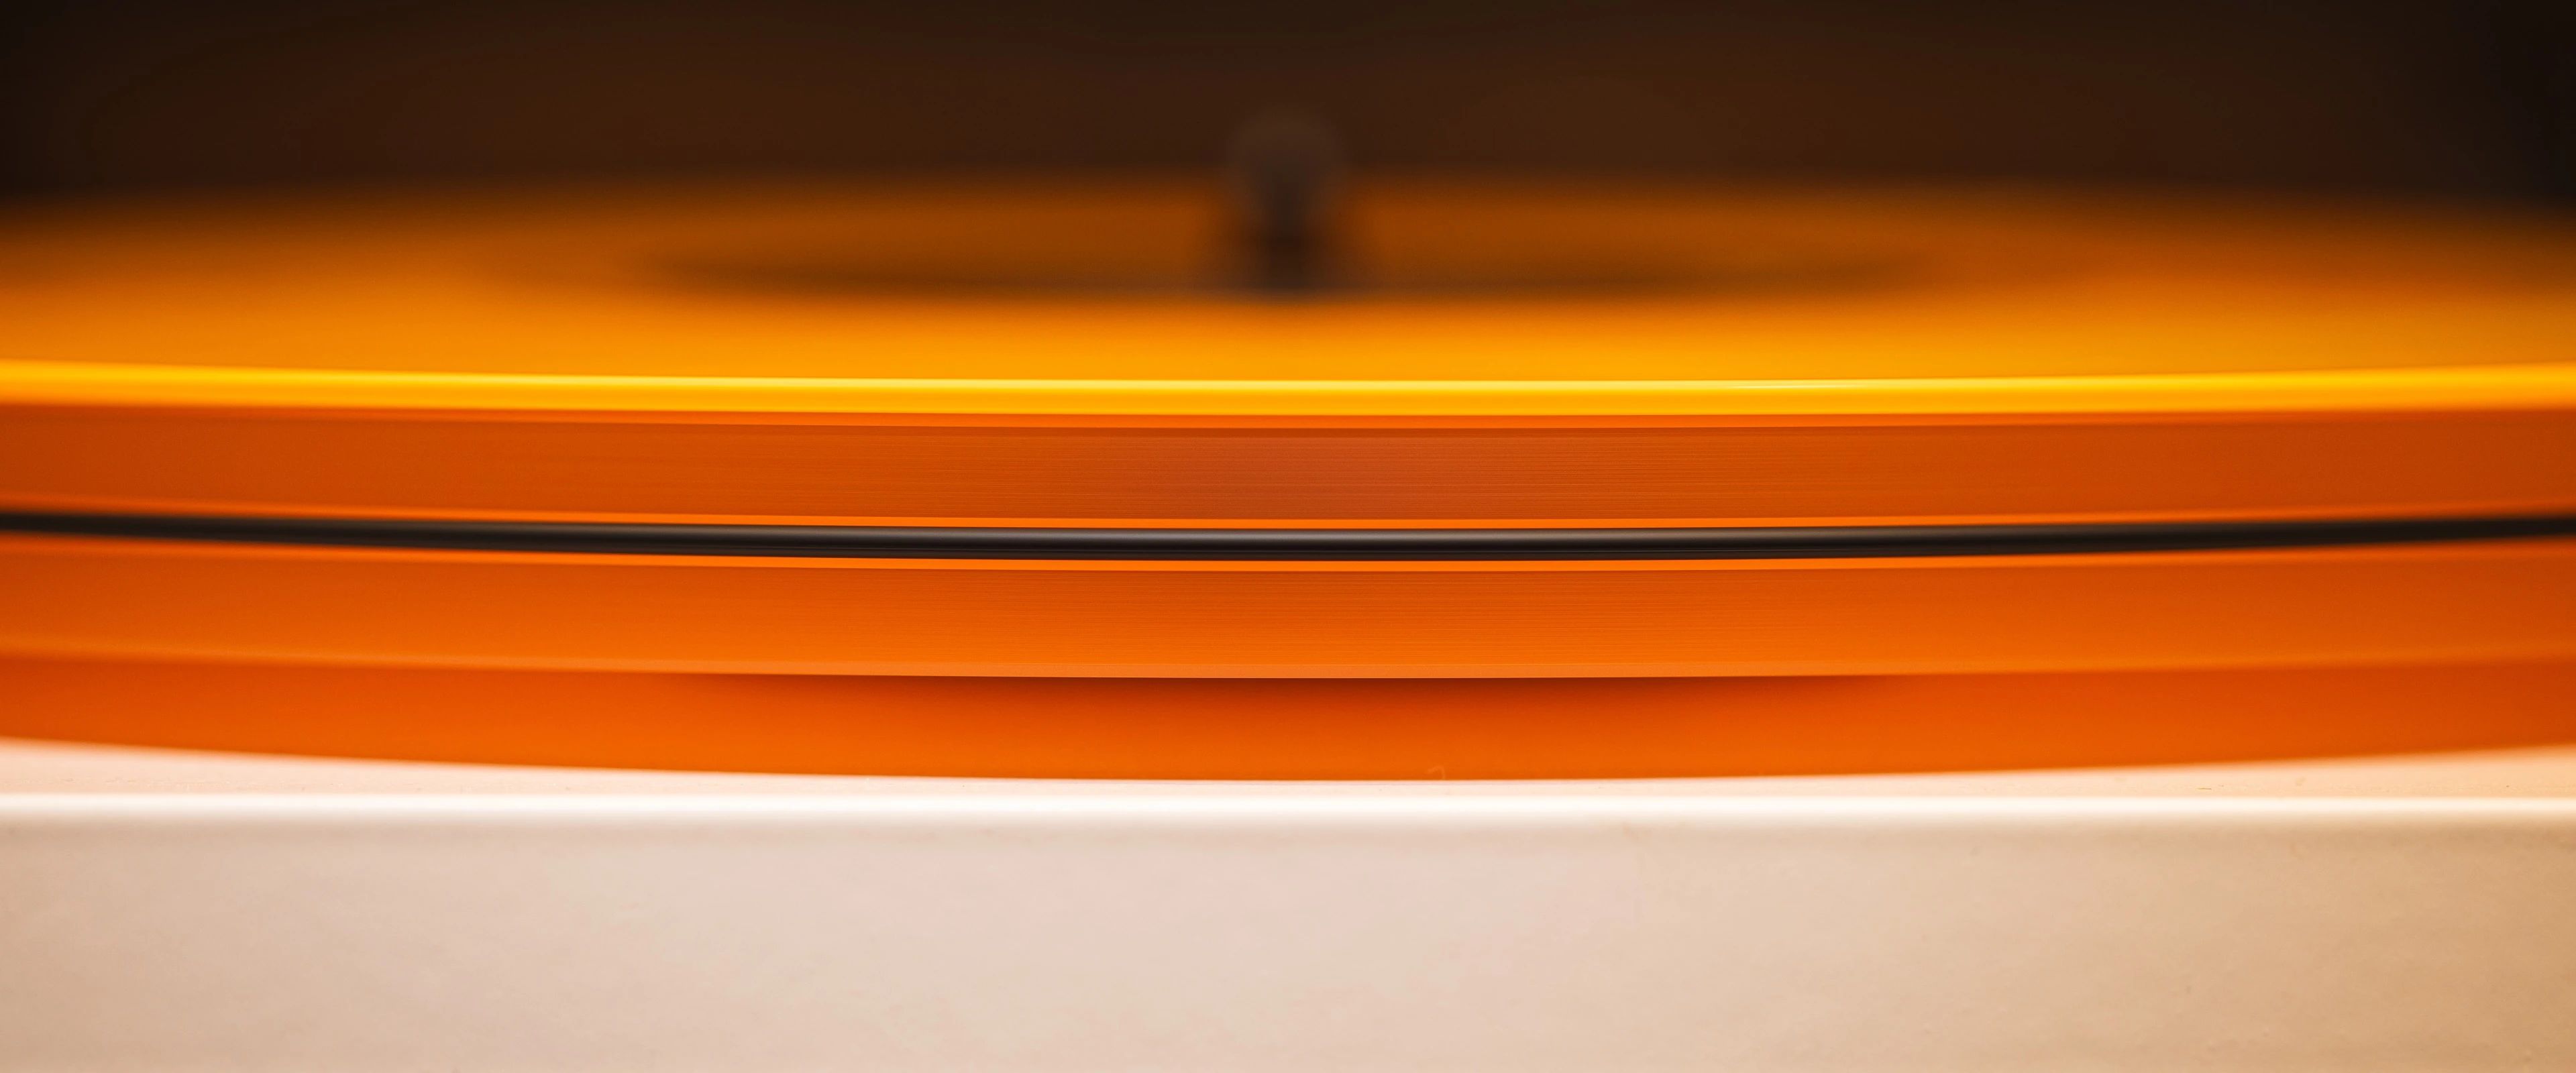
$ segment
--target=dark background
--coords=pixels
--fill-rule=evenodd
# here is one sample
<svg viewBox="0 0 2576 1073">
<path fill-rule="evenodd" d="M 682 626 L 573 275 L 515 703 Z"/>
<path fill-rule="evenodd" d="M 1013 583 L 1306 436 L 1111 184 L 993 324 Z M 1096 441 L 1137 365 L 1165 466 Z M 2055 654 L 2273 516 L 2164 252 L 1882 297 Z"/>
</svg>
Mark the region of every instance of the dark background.
<svg viewBox="0 0 2576 1073">
<path fill-rule="evenodd" d="M 1208 165 L 1242 117 L 1284 104 L 1329 117 L 1363 167 L 1652 173 L 1825 180 L 1988 178 L 2225 185 L 2576 203 L 2576 2 L 2329 2 L 2325 0 L 2165 0 L 2159 3 L 1545 2 L 1037 3 L 1006 0 L 446 3 L 100 1 L 11 4 L 0 17 L 0 195 L 255 184 L 456 181 L 589 175 L 1194 167 Z"/>
</svg>

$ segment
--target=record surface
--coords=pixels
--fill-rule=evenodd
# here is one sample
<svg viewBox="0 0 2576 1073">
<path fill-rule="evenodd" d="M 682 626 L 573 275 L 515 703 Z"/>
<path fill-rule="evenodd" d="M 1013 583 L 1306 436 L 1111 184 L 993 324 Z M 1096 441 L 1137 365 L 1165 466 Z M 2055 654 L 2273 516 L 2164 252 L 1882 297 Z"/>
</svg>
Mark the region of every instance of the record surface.
<svg viewBox="0 0 2576 1073">
<path fill-rule="evenodd" d="M 2041 407 L 2127 410 L 2566 401 L 2576 324 L 2576 231 L 2560 221 L 2295 204 L 1976 192 L 1871 194 L 1397 185 L 1355 195 L 1338 234 L 1340 274 L 1313 295 L 1263 301 L 1237 287 L 1222 199 L 1193 187 L 1101 184 L 1022 189 L 622 191 L 314 199 L 55 210 L 9 221 L 0 266 L 0 313 L 12 326 L 10 394 L 72 399 L 1006 414 L 1654 414 L 1958 412 Z"/>
<path fill-rule="evenodd" d="M 1092 182 L 993 187 L 640 189 L 111 204 L 24 211 L 0 224 L 0 612 L 0 649 L 35 653 L 358 664 L 840 674 L 1188 677 L 1456 677 L 2001 673 L 2565 658 L 2576 649 L 2576 231 L 2560 220 L 2373 207 L 1985 191 L 1840 193 L 1390 183 L 1356 190 L 1333 231 L 1329 273 L 1292 292 L 1252 285 L 1222 196 L 1182 184 Z"/>
</svg>

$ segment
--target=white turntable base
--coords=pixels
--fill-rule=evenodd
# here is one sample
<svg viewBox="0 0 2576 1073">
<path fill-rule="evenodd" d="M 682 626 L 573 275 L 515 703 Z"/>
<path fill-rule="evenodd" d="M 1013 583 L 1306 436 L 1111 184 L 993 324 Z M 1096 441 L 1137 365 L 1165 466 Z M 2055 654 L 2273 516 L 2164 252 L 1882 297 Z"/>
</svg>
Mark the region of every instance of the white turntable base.
<svg viewBox="0 0 2576 1073">
<path fill-rule="evenodd" d="M 1143 784 L 682 775 L 273 759 L 0 741 L 0 1070 L 520 1071 L 1093 1070 L 2440 1070 L 2576 1070 L 2576 749 L 2360 761 L 2005 775 L 1519 784 Z"/>
</svg>

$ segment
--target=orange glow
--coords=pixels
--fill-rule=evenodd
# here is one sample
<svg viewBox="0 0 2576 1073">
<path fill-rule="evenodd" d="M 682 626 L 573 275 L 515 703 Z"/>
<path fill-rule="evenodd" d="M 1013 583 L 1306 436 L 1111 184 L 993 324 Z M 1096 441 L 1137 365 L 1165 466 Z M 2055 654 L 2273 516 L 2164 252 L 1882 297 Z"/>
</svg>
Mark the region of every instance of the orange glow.
<svg viewBox="0 0 2576 1073">
<path fill-rule="evenodd" d="M 188 748 L 435 761 L 810 773 L 1108 778 L 1542 778 L 1794 775 L 2224 762 L 2576 743 L 2576 663 L 2149 673 L 1708 679 L 1265 681 L 1098 679 L 1077 680 L 485 671 L 25 659 L 0 662 L 0 735 Z"/>
<path fill-rule="evenodd" d="M 991 561 L 552 554 L 266 547 L 0 536 L 0 651 L 446 666 L 837 674 L 1176 677 L 1481 677 L 1879 674 L 2249 666 L 2576 656 L 2576 540 L 2514 541 L 2314 550 L 1960 557 L 1536 563 Z"/>
<path fill-rule="evenodd" d="M 0 224 L 0 509 L 269 518 L 832 525 L 1447 529 L 2448 519 L 2576 512 L 2576 229 L 2500 216 L 2136 198 L 1380 183 L 1352 201 L 1349 278 L 1316 294 L 1245 294 L 1222 286 L 1222 219 L 1204 193 L 1173 183 L 755 189 L 99 205 Z M 361 549 L 17 534 L 0 536 L 0 733 L 297 753 L 754 770 L 1175 777 L 1501 777 L 1788 773 L 2229 759 L 2567 740 L 2576 645 L 2576 538 L 2244 550 L 1728 560 L 1248 561 L 910 559 Z"/>
</svg>

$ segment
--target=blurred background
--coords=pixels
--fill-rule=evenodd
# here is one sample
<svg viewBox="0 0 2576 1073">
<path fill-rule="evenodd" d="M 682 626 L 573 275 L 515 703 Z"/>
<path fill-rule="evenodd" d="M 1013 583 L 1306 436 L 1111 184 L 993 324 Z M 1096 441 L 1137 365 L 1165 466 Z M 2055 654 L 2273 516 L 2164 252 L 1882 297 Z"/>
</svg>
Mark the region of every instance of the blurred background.
<svg viewBox="0 0 2576 1073">
<path fill-rule="evenodd" d="M 1527 0 L 1044 3 L 1039 0 L 409 3 L 368 0 L 18 0 L 0 15 L 0 196 L 211 187 L 667 175 L 1161 169 L 1208 166 L 1244 117 L 1284 105 L 1329 118 L 1361 168 L 1650 174 L 1802 181 L 2015 180 L 2202 185 L 2576 203 L 2576 4 L 2546 0 L 2443 2 L 1872 3 L 1849 0 L 1558 2 Z"/>
</svg>

